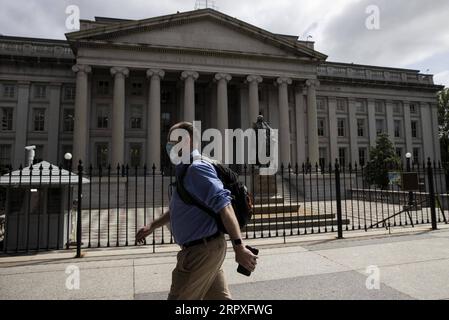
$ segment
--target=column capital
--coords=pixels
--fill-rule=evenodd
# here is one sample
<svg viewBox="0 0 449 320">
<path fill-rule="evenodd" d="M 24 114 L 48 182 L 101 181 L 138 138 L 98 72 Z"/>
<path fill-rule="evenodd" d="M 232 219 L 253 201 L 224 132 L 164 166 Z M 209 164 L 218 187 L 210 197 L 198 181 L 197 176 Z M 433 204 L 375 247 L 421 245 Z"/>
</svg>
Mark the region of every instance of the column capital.
<svg viewBox="0 0 449 320">
<path fill-rule="evenodd" d="M 129 75 L 129 69 L 125 67 L 113 67 L 110 69 L 111 75 L 115 76 L 116 75 L 121 74 L 126 77 Z"/>
<path fill-rule="evenodd" d="M 189 79 L 187 78 L 192 78 L 193 80 L 197 80 L 199 77 L 199 73 L 194 71 L 185 71 L 181 73 L 181 79 L 184 80 Z"/>
<path fill-rule="evenodd" d="M 148 78 L 157 77 L 161 79 L 165 77 L 165 71 L 160 69 L 148 69 L 146 73 L 146 74 Z"/>
<path fill-rule="evenodd" d="M 291 78 L 285 77 L 280 77 L 276 79 L 276 83 L 280 85 L 283 84 L 291 85 L 293 82 Z"/>
<path fill-rule="evenodd" d="M 91 72 L 92 70 L 91 66 L 87 65 L 77 64 L 72 67 L 72 71 L 76 73 L 81 72 L 86 74 Z"/>
<path fill-rule="evenodd" d="M 225 80 L 227 81 L 225 82 L 229 82 L 232 78 L 233 77 L 229 74 L 223 73 L 219 73 L 215 74 L 214 78 L 216 81 Z"/>
<path fill-rule="evenodd" d="M 263 77 L 262 77 L 258 75 L 248 75 L 246 79 L 247 82 L 250 83 L 254 82 L 258 84 L 262 82 L 263 81 Z"/>
<path fill-rule="evenodd" d="M 308 79 L 307 81 L 306 79 L 305 86 L 310 87 L 314 86 L 315 87 L 321 86 L 320 85 L 320 81 L 318 80 L 312 79 Z"/>
</svg>

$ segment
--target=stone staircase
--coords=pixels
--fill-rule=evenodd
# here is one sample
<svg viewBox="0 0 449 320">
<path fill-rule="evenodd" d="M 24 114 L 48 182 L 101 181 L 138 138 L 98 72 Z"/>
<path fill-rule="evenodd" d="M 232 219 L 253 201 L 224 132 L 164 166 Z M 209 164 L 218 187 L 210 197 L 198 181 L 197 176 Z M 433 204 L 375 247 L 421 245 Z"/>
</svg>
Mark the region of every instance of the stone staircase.
<svg viewBox="0 0 449 320">
<path fill-rule="evenodd" d="M 254 214 L 251 221 L 244 231 L 249 232 L 273 232 L 283 231 L 323 227 L 328 227 L 337 226 L 336 212 L 332 213 L 315 210 L 312 207 L 308 208 L 304 208 L 304 202 L 299 192 L 299 200 L 296 196 L 296 190 L 294 185 L 289 185 L 287 180 L 282 181 L 280 177 L 266 177 L 261 177 L 257 176 L 254 180 L 256 180 L 255 186 L 250 188 L 256 196 L 254 198 Z M 344 225 L 351 223 L 347 218 L 343 223 Z"/>
</svg>

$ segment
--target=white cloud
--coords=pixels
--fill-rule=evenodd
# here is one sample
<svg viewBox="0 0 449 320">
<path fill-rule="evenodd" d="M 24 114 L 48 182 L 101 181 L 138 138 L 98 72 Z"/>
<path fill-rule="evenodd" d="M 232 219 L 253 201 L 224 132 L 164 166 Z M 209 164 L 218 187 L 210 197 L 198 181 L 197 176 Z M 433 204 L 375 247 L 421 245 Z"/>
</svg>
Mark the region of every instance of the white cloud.
<svg viewBox="0 0 449 320">
<path fill-rule="evenodd" d="M 436 74 L 434 77 L 434 80 L 435 84 L 439 84 L 444 85 L 447 87 L 449 87 L 449 70 Z"/>
</svg>

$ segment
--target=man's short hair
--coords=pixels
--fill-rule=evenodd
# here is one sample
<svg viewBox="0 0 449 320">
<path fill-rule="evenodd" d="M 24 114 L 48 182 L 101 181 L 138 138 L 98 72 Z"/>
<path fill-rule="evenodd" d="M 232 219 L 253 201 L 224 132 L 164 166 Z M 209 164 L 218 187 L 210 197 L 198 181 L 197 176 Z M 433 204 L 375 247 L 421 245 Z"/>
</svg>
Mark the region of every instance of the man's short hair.
<svg viewBox="0 0 449 320">
<path fill-rule="evenodd" d="M 187 131 L 192 139 L 194 139 L 193 138 L 195 134 L 196 142 L 199 142 L 200 140 L 200 133 L 196 130 L 194 130 L 194 127 L 192 123 L 184 121 L 176 124 L 170 129 L 168 139 L 170 139 L 170 135 L 172 132 L 173 131 L 177 129 L 183 129 Z"/>
</svg>

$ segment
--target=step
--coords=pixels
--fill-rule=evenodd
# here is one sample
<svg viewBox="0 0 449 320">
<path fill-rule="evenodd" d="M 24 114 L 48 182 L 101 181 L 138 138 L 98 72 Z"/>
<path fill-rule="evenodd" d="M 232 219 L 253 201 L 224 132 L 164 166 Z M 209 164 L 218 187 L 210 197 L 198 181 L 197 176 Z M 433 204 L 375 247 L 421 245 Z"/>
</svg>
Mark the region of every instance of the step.
<svg viewBox="0 0 449 320">
<path fill-rule="evenodd" d="M 242 232 L 269 231 L 283 230 L 284 228 L 287 230 L 293 229 L 294 230 L 299 228 L 300 229 L 316 227 L 326 227 L 337 226 L 338 224 L 336 219 L 331 220 L 323 221 L 325 220 L 319 221 L 296 222 L 290 223 L 290 221 L 284 223 L 270 224 L 254 224 L 250 223 L 247 227 L 243 228 Z M 343 225 L 349 225 L 351 222 L 347 219 L 342 220 Z"/>
<path fill-rule="evenodd" d="M 269 204 L 255 204 L 254 207 L 254 214 L 279 213 L 297 213 L 301 206 L 301 203 L 297 203 L 293 202 L 290 204 L 291 203 Z"/>
<path fill-rule="evenodd" d="M 251 220 L 249 224 L 267 223 L 272 224 L 278 222 L 282 223 L 283 220 L 290 222 L 291 221 L 295 222 L 302 221 L 307 221 L 311 222 L 320 221 L 330 221 L 335 219 L 335 215 L 331 214 L 321 215 L 310 215 L 306 216 L 302 215 L 293 215 L 291 216 L 286 214 L 285 216 L 281 215 L 268 215 L 264 214 L 262 215 L 254 215 Z"/>
<path fill-rule="evenodd" d="M 285 202 L 285 198 L 279 195 L 273 196 L 267 197 L 269 196 L 260 196 L 258 195 L 253 198 L 254 204 L 273 204 L 278 203 L 276 204 L 281 204 Z"/>
</svg>

